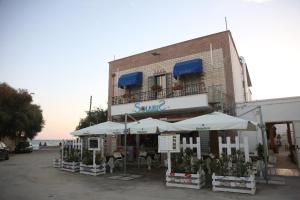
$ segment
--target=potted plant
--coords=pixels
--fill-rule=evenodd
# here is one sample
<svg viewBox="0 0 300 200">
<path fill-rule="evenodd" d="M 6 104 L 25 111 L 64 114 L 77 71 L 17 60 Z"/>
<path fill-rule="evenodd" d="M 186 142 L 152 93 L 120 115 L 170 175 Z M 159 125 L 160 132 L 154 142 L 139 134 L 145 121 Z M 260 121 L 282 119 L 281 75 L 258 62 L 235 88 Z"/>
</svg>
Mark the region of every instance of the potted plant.
<svg viewBox="0 0 300 200">
<path fill-rule="evenodd" d="M 174 85 L 172 89 L 175 91 L 180 90 L 184 89 L 183 88 L 183 86 L 182 85 L 177 83 L 177 84 Z"/>
<path fill-rule="evenodd" d="M 121 96 L 125 99 L 129 98 L 129 94 L 127 93 L 126 93 Z"/>
<path fill-rule="evenodd" d="M 188 188 L 199 189 L 205 185 L 205 175 L 203 169 L 203 161 L 198 159 L 193 155 L 193 151 L 189 148 L 187 148 L 183 153 L 173 154 L 172 155 L 172 166 L 173 166 L 170 173 L 166 173 L 166 186 L 181 187 Z"/>
<path fill-rule="evenodd" d="M 253 167 L 251 162 L 246 162 L 243 154 L 239 151 L 237 151 L 236 154 L 228 156 L 223 155 L 218 159 L 214 159 L 211 163 L 211 168 L 213 173 L 212 176 L 212 181 L 213 191 L 223 191 L 243 193 L 255 194 L 256 190 L 255 177 L 253 173 Z"/>
<path fill-rule="evenodd" d="M 259 160 L 263 160 L 264 156 L 264 148 L 262 144 L 260 143 L 259 143 L 256 148 L 257 154 Z"/>
<path fill-rule="evenodd" d="M 152 86 L 151 89 L 151 90 L 155 92 L 159 92 L 162 91 L 162 86 L 156 84 Z"/>
<path fill-rule="evenodd" d="M 95 163 L 93 163 L 93 151 L 87 150 L 86 149 L 83 153 L 83 158 L 81 163 L 80 164 L 80 173 L 90 175 L 96 176 L 101 174 L 105 174 L 106 173 L 106 169 L 104 159 L 102 158 L 100 152 L 96 153 L 95 159 Z"/>
<path fill-rule="evenodd" d="M 62 168 L 60 169 L 67 171 L 73 172 L 77 172 L 79 171 L 80 159 L 80 152 L 79 150 L 72 147 L 70 147 L 66 146 L 65 148 L 64 146 L 64 157 L 62 163 Z"/>
<path fill-rule="evenodd" d="M 56 168 L 61 168 L 62 164 L 62 158 L 61 160 L 62 156 L 62 152 L 60 148 L 59 153 L 59 157 L 54 158 L 53 161 L 53 167 Z"/>
<path fill-rule="evenodd" d="M 62 162 L 61 158 L 54 158 L 53 161 L 53 167 L 56 168 L 61 168 Z"/>
</svg>

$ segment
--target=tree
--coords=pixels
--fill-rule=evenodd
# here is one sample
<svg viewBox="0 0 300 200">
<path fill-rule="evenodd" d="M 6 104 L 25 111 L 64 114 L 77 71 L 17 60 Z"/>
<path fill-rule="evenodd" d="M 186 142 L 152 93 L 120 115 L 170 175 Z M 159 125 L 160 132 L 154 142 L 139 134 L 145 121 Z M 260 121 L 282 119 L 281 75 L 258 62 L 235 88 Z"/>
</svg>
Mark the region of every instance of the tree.
<svg viewBox="0 0 300 200">
<path fill-rule="evenodd" d="M 21 135 L 27 138 L 33 139 L 37 134 L 37 133 L 41 131 L 44 125 L 44 121 L 41 108 L 37 105 L 32 103 L 32 98 L 31 94 L 29 94 L 27 90 L 23 89 L 19 89 L 17 90 L 5 83 L 0 83 L 0 137 L 6 137 L 15 138 L 21 136 Z"/>
<path fill-rule="evenodd" d="M 85 118 L 81 118 L 79 124 L 76 128 L 76 130 L 78 130 L 87 127 L 91 125 L 100 123 L 108 121 L 107 120 L 107 110 L 104 110 L 100 108 L 95 108 L 97 109 L 90 111 L 92 112 L 86 112 L 87 116 Z"/>
</svg>

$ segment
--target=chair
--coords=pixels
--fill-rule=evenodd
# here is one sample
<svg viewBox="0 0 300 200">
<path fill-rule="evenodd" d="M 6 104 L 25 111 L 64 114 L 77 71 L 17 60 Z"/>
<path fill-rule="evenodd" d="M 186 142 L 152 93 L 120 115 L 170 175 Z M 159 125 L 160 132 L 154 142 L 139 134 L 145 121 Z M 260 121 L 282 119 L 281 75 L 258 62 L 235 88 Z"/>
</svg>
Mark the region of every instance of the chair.
<svg viewBox="0 0 300 200">
<path fill-rule="evenodd" d="M 122 154 L 119 152 L 114 152 L 113 155 L 114 162 L 114 166 L 124 167 L 123 166 L 123 160 L 124 162 Z"/>
<path fill-rule="evenodd" d="M 155 154 L 152 161 L 153 164 L 158 167 L 161 167 L 161 155 L 159 153 L 155 153 Z"/>
<path fill-rule="evenodd" d="M 146 151 L 140 151 L 138 157 L 138 168 L 140 168 L 141 162 L 144 161 L 146 162 L 147 160 L 146 161 L 148 154 Z"/>
<path fill-rule="evenodd" d="M 110 173 L 113 173 L 114 165 L 115 167 L 114 162 L 114 158 L 112 157 L 110 157 L 107 163 L 107 165 L 108 165 L 110 169 Z"/>
</svg>

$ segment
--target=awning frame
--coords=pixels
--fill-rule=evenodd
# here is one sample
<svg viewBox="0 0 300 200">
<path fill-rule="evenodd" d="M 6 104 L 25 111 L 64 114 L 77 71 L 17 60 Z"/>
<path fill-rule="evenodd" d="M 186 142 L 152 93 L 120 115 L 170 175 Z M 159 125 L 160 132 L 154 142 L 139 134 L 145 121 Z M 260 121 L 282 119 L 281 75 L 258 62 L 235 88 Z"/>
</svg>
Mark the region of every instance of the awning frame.
<svg viewBox="0 0 300 200">
<path fill-rule="evenodd" d="M 173 72 L 173 76 L 176 80 L 177 78 L 178 77 L 184 75 L 192 74 L 201 73 L 203 72 L 203 68 L 202 59 L 196 58 L 198 59 L 186 60 L 188 61 L 179 62 L 174 65 Z"/>
<path fill-rule="evenodd" d="M 141 86 L 143 81 L 143 72 L 134 72 L 132 73 L 124 74 L 119 77 L 118 82 L 118 88 L 120 88 L 124 89 L 125 87 L 136 86 Z"/>
</svg>

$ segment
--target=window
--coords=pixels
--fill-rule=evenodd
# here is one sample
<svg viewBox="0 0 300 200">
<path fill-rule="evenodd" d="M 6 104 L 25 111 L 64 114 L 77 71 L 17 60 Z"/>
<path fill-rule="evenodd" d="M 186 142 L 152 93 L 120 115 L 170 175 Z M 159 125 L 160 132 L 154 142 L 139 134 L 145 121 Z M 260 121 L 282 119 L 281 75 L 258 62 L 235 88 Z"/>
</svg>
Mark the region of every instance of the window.
<svg viewBox="0 0 300 200">
<path fill-rule="evenodd" d="M 149 92 L 148 97 L 151 99 L 164 98 L 173 96 L 172 95 L 172 73 L 165 73 L 167 74 L 162 74 L 148 77 L 148 90 Z M 156 87 L 157 86 L 159 87 Z"/>
<path fill-rule="evenodd" d="M 165 75 L 155 76 L 155 84 L 161 86 L 162 90 L 166 89 L 166 75 L 164 74 Z"/>
</svg>

